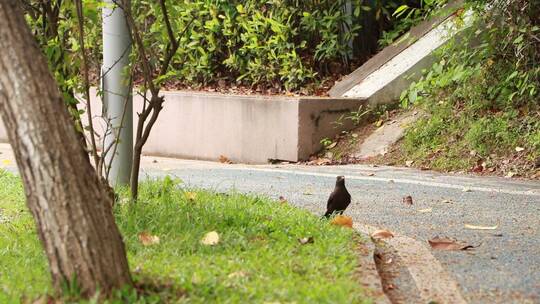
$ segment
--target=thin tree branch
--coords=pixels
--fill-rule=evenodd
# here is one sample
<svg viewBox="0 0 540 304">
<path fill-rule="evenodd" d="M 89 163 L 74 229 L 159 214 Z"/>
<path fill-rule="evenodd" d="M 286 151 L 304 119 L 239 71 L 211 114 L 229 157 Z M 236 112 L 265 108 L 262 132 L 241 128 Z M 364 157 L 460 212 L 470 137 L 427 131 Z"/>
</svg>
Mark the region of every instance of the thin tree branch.
<svg viewBox="0 0 540 304">
<path fill-rule="evenodd" d="M 101 175 L 101 170 L 98 166 L 99 162 L 99 156 L 97 151 L 97 147 L 94 132 L 94 128 L 93 124 L 92 115 L 90 95 L 90 84 L 89 77 L 88 60 L 85 47 L 84 38 L 84 19 L 83 13 L 82 0 L 75 0 L 75 2 L 78 20 L 79 36 L 79 41 L 83 62 L 84 91 L 86 102 L 86 110 L 88 119 L 88 123 L 90 134 L 90 138 L 92 153 L 96 167 L 97 172 L 100 177 Z"/>
<path fill-rule="evenodd" d="M 173 42 L 172 43 L 173 47 L 170 49 L 166 55 L 165 59 L 162 64 L 159 76 L 165 75 L 172 59 L 172 58 L 176 53 L 178 49 L 180 44 L 180 40 L 187 31 L 196 18 L 194 17 L 193 17 L 184 28 L 177 39 L 178 40 L 174 40 L 174 37 L 171 38 Z M 165 11 L 164 14 L 166 13 Z"/>
<path fill-rule="evenodd" d="M 162 10 L 163 15 L 166 26 L 167 32 L 173 48 L 177 48 L 178 43 L 176 41 L 169 19 L 165 2 L 165 0 L 159 0 L 160 5 Z"/>
</svg>

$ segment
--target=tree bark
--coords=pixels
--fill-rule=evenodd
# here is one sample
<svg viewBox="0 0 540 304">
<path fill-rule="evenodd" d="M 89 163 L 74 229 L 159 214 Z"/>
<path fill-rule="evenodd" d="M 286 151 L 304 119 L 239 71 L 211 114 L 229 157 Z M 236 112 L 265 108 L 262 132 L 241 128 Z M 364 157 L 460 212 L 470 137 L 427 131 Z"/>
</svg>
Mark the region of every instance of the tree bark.
<svg viewBox="0 0 540 304">
<path fill-rule="evenodd" d="M 0 114 L 6 127 L 23 181 L 28 205 L 36 223 L 38 234 L 46 253 L 54 286 L 59 290 L 64 282 L 76 281 L 84 296 L 92 296 L 98 290 L 106 296 L 113 289 L 132 284 L 123 241 L 114 220 L 111 198 L 102 186 L 99 178 L 89 161 L 87 153 L 82 147 L 57 85 L 48 69 L 47 63 L 24 20 L 19 0 L 0 0 Z"/>
</svg>

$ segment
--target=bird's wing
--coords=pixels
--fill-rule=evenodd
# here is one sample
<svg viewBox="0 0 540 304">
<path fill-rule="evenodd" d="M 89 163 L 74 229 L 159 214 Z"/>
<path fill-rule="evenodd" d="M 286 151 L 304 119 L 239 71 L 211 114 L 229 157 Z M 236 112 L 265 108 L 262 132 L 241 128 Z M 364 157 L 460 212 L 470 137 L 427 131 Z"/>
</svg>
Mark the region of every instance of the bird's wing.
<svg viewBox="0 0 540 304">
<path fill-rule="evenodd" d="M 327 208 L 329 211 L 332 207 L 333 202 L 336 194 L 335 195 L 335 191 L 331 193 L 328 199 L 327 204 Z"/>
</svg>

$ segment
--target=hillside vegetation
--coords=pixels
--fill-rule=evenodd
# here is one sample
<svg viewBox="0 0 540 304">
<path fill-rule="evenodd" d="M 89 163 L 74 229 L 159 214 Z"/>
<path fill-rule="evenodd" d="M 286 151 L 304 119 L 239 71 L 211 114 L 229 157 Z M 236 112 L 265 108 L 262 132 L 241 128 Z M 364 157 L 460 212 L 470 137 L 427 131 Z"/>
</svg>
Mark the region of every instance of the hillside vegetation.
<svg viewBox="0 0 540 304">
<path fill-rule="evenodd" d="M 464 37 L 460 37 L 438 52 L 439 59 L 420 81 L 414 83 L 402 95 L 401 101 L 404 108 L 413 107 L 421 108 L 428 114 L 408 129 L 399 149 L 403 159 L 413 161 L 417 166 L 448 170 L 464 170 L 476 172 L 498 172 L 508 176 L 539 176 L 540 161 L 540 5 L 538 1 L 521 0 L 508 2 L 508 5 L 494 4 L 489 10 L 485 9 L 487 1 L 475 1 L 467 4 L 477 15 L 476 22 Z"/>
<path fill-rule="evenodd" d="M 344 132 L 335 138 L 321 141 L 324 147 L 319 159 L 311 161 L 317 164 L 354 163 L 363 162 L 401 166 L 405 165 L 419 168 L 446 171 L 504 175 L 508 177 L 527 177 L 540 178 L 540 3 L 526 0 L 512 1 L 507 4 L 490 4 L 486 1 L 469 1 L 457 15 L 462 16 L 470 9 L 474 14 L 474 24 L 463 31 L 435 53 L 436 60 L 432 67 L 423 71 L 423 76 L 401 94 L 399 105 L 381 106 L 375 109 L 361 109 L 343 117 L 359 124 L 358 130 Z M 404 138 L 392 147 L 387 154 L 366 160 L 357 158 L 357 154 L 364 139 L 376 129 L 386 123 L 395 123 L 400 112 L 411 112 L 421 118 L 407 127 Z M 395 10 L 402 15 L 394 30 L 384 34 L 383 37 L 399 37 L 401 30 L 418 21 L 419 9 L 406 7 Z M 437 9 L 431 9 L 429 14 L 437 14 Z M 386 44 L 383 38 L 381 45 Z"/>
</svg>

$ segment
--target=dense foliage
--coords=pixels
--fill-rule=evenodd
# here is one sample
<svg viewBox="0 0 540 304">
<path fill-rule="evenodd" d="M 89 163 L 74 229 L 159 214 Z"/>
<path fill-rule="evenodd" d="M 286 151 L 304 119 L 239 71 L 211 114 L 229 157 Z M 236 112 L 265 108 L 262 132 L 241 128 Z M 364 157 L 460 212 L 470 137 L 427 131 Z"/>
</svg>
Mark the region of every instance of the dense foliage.
<svg viewBox="0 0 540 304">
<path fill-rule="evenodd" d="M 174 34 L 184 33 L 179 41 L 180 47 L 173 59 L 169 73 L 158 79 L 159 83 L 170 81 L 196 87 L 222 82 L 277 89 L 297 90 L 304 86 L 317 83 L 327 77 L 335 78 L 349 71 L 368 57 L 376 48 L 377 41 L 382 33 L 385 43 L 389 43 L 401 33 L 445 1 L 439 0 L 406 1 L 382 0 L 311 0 L 307 1 L 287 0 L 250 0 L 222 1 L 197 0 L 193 1 L 167 1 L 166 5 Z M 49 59 L 51 66 L 63 90 L 69 92 L 80 88 L 81 53 L 78 38 L 77 19 L 72 2 L 53 0 L 41 5 L 39 1 L 25 0 L 28 21 Z M 133 13 L 144 34 L 143 40 L 154 56 L 153 64 L 157 65 L 165 59 L 160 57 L 169 46 L 169 37 L 159 1 L 133 0 L 132 5 Z M 83 0 L 86 30 L 84 36 L 88 48 L 88 55 L 95 77 L 99 70 L 101 46 L 101 2 L 96 0 Z M 394 29 L 392 12 L 402 7 L 403 21 Z"/>
<path fill-rule="evenodd" d="M 505 158 L 510 170 L 516 170 L 511 165 L 525 162 L 530 169 L 539 166 L 540 146 L 540 3 L 536 1 L 520 0 L 508 2 L 496 2 L 487 6 L 485 1 L 476 1 L 469 3 L 476 16 L 473 26 L 463 35 L 439 52 L 440 58 L 420 81 L 412 84 L 409 90 L 402 94 L 402 102 L 405 107 L 413 103 L 423 106 L 429 115 L 408 131 L 405 140 L 405 148 L 412 158 L 435 158 L 435 163 L 442 167 L 461 168 L 479 161 L 494 162 L 499 158 Z"/>
<path fill-rule="evenodd" d="M 349 43 L 357 34 L 360 28 L 358 21 L 361 17 L 362 9 L 371 9 L 357 0 L 353 1 L 355 9 L 349 14 L 344 10 L 345 0 L 331 1 L 312 0 L 308 1 L 284 0 L 215 1 L 199 0 L 195 1 L 169 2 L 168 7 L 174 31 L 180 32 L 188 26 L 187 33 L 180 40 L 181 47 L 173 60 L 174 69 L 166 76 L 195 86 L 223 80 L 230 81 L 241 81 L 249 85 L 262 84 L 279 88 L 294 89 L 317 78 L 318 74 L 327 74 L 344 68 L 353 52 Z M 156 48 L 165 48 L 166 33 L 158 13 L 160 8 L 156 1 L 134 1 L 135 15 L 142 19 L 148 20 L 146 33 L 152 36 Z"/>
<path fill-rule="evenodd" d="M 63 94 L 64 100 L 74 118 L 78 119 L 81 113 L 76 110 L 76 104 L 75 93 L 81 92 L 83 84 L 81 74 L 81 68 L 82 56 L 80 52 L 79 35 L 74 3 L 58 0 L 42 2 L 38 1 L 22 1 L 26 14 L 26 19 L 37 42 L 48 60 L 49 66 Z M 100 28 L 99 7 L 96 1 L 86 1 L 85 14 L 87 26 L 90 30 Z M 87 45 L 98 45 L 101 38 L 101 31 L 86 31 L 84 38 Z M 101 60 L 101 49 L 94 47 L 89 55 L 91 59 L 97 66 Z"/>
<path fill-rule="evenodd" d="M 420 22 L 434 16 L 446 13 L 441 9 L 447 4 L 448 0 L 421 0 L 410 3 L 412 1 L 405 1 L 406 3 L 402 4 L 403 1 L 387 1 L 385 8 L 392 9 L 391 17 L 392 25 L 386 30 L 382 32 L 379 41 L 379 45 L 381 49 L 393 43 L 405 34 L 411 27 L 416 25 Z"/>
</svg>

